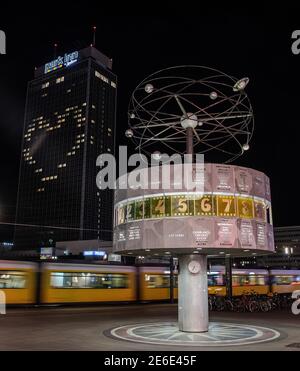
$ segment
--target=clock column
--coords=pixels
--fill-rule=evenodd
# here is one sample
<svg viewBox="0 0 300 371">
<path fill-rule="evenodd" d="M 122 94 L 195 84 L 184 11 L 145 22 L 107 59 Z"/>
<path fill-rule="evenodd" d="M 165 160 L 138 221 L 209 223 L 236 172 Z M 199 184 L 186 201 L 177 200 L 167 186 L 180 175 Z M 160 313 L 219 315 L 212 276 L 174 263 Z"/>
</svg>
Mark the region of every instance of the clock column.
<svg viewBox="0 0 300 371">
<path fill-rule="evenodd" d="M 179 256 L 178 292 L 179 290 L 178 310 L 179 330 L 186 332 L 208 332 L 208 299 L 207 276 L 207 259 L 206 255 L 194 254 L 192 255 L 185 255 Z"/>
</svg>

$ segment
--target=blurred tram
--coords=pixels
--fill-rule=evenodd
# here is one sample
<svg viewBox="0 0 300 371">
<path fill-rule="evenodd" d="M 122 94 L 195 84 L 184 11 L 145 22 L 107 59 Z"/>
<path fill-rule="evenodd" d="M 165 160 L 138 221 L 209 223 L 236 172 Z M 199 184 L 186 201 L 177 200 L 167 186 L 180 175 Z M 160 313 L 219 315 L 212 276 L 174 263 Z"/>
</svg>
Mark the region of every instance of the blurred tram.
<svg viewBox="0 0 300 371">
<path fill-rule="evenodd" d="M 37 272 L 38 264 L 29 262 L 7 261 L 0 261 L 0 290 L 4 291 L 6 298 L 6 304 L 33 304 L 36 302 Z"/>
<path fill-rule="evenodd" d="M 166 266 L 134 266 L 99 264 L 51 263 L 41 263 L 0 260 L 0 288 L 6 295 L 6 302 L 13 305 L 18 304 L 28 305 L 39 304 L 56 304 L 99 303 L 124 302 L 145 302 L 170 300 L 170 269 Z M 300 270 L 278 270 L 252 269 L 232 269 L 232 290 L 234 296 L 253 293 L 264 294 L 279 293 L 277 294 L 291 293 L 295 290 L 300 290 Z M 208 292 L 212 295 L 226 295 L 225 272 L 225 266 L 212 266 L 208 271 Z M 173 298 L 178 299 L 178 278 L 176 272 L 173 276 Z"/>
<path fill-rule="evenodd" d="M 232 269 L 232 292 L 233 296 L 237 296 L 245 294 L 249 294 L 254 292 L 258 294 L 268 294 L 270 291 L 269 278 L 269 274 L 268 270 L 262 269 Z M 209 294 L 224 296 L 226 295 L 225 266 L 212 266 L 208 273 L 208 290 Z"/>
<path fill-rule="evenodd" d="M 42 265 L 41 292 L 41 303 L 82 303 L 105 302 L 128 302 L 136 300 L 136 277 L 135 267 L 126 266 L 104 265 L 70 264 L 59 264 L 47 263 Z"/>
<path fill-rule="evenodd" d="M 165 300 L 170 299 L 170 272 L 169 268 L 165 267 L 138 267 L 139 291 L 139 300 L 144 301 Z M 176 273 L 173 277 L 173 290 L 174 299 L 178 299 L 178 278 Z"/>
<path fill-rule="evenodd" d="M 271 291 L 280 294 L 287 293 L 291 293 L 295 290 L 300 290 L 300 270 L 270 270 L 269 275 L 270 273 L 270 277 Z"/>
</svg>

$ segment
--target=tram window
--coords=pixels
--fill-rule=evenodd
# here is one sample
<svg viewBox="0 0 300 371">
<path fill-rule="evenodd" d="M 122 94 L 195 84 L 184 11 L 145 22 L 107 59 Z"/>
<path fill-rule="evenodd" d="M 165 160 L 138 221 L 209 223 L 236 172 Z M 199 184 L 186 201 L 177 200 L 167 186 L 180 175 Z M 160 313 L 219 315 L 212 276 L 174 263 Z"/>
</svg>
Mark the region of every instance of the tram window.
<svg viewBox="0 0 300 371">
<path fill-rule="evenodd" d="M 283 285 L 289 285 L 296 284 L 300 284 L 300 276 L 293 276 L 287 275 L 283 275 L 281 276 L 273 276 L 272 280 L 272 284 Z"/>
<path fill-rule="evenodd" d="M 223 286 L 224 284 L 224 276 L 222 275 L 214 275 L 208 274 L 208 286 Z"/>
<path fill-rule="evenodd" d="M 233 275 L 232 278 L 232 285 L 235 286 L 251 286 L 255 285 L 257 286 L 262 285 L 266 285 L 267 283 L 267 277 L 262 275 Z"/>
<path fill-rule="evenodd" d="M 110 274 L 108 273 L 100 274 L 85 272 L 78 272 L 74 273 L 64 272 L 51 272 L 51 287 L 56 288 L 82 288 L 105 289 L 109 289 L 128 288 L 128 278 L 126 274 Z"/>
<path fill-rule="evenodd" d="M 170 286 L 170 277 L 169 275 L 151 274 L 145 274 L 145 280 L 147 284 L 147 288 L 169 288 Z"/>
<path fill-rule="evenodd" d="M 14 271 L 0 271 L 0 289 L 24 289 L 26 286 L 26 273 L 22 272 Z"/>
</svg>

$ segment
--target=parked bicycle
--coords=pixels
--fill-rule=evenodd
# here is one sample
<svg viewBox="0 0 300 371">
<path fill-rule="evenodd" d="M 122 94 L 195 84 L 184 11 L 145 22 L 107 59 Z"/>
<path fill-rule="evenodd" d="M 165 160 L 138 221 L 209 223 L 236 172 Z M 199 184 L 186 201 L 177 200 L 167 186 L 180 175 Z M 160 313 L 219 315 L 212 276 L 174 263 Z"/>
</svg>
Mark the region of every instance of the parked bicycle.
<svg viewBox="0 0 300 371">
<path fill-rule="evenodd" d="M 277 309 L 286 309 L 291 307 L 293 300 L 290 294 L 283 295 L 285 294 L 261 295 L 254 291 L 249 292 L 244 292 L 243 295 L 236 297 L 227 297 L 215 295 L 209 295 L 209 309 L 212 311 L 222 311 L 245 312 L 266 312 Z"/>
</svg>

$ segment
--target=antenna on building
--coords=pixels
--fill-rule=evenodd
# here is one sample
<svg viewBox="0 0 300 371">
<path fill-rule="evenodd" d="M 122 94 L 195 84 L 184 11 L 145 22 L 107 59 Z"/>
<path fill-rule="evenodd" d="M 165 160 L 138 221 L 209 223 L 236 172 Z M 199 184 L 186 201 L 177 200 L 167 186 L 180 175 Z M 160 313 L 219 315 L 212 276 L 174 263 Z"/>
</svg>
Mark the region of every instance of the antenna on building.
<svg viewBox="0 0 300 371">
<path fill-rule="evenodd" d="M 91 46 L 95 47 L 96 39 L 96 26 L 93 26 L 93 41 Z"/>
<path fill-rule="evenodd" d="M 54 60 L 57 56 L 57 50 L 58 44 L 56 43 L 54 43 L 54 56 L 53 54 Z"/>
</svg>

